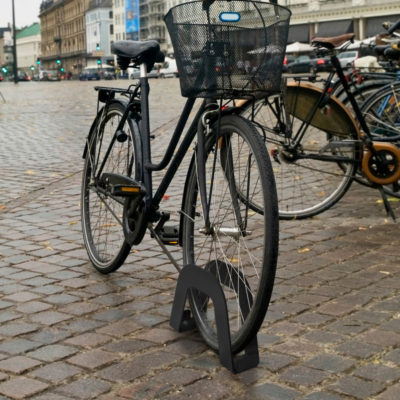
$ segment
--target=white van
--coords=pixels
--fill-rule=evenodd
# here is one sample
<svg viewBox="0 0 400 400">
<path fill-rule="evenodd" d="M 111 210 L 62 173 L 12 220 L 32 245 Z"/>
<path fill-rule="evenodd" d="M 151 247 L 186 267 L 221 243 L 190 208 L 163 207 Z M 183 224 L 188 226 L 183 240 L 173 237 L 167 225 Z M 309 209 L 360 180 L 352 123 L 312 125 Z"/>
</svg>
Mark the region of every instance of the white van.
<svg viewBox="0 0 400 400">
<path fill-rule="evenodd" d="M 175 59 L 168 59 L 170 58 L 166 59 L 162 67 L 159 72 L 159 76 L 162 78 L 171 77 L 177 77 L 178 75 L 178 71 L 176 61 Z"/>
</svg>

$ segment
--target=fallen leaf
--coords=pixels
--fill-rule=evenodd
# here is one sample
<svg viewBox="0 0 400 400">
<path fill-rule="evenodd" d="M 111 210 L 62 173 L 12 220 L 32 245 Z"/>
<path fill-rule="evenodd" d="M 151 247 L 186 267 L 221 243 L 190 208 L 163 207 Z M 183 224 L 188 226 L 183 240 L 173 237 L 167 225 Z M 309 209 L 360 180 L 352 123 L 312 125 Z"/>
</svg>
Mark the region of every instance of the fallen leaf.
<svg viewBox="0 0 400 400">
<path fill-rule="evenodd" d="M 298 249 L 298 253 L 305 253 L 311 251 L 311 249 L 309 248 L 301 248 L 303 249 Z"/>
<path fill-rule="evenodd" d="M 24 172 L 28 175 L 35 175 L 35 171 L 31 170 L 27 170 Z"/>
</svg>

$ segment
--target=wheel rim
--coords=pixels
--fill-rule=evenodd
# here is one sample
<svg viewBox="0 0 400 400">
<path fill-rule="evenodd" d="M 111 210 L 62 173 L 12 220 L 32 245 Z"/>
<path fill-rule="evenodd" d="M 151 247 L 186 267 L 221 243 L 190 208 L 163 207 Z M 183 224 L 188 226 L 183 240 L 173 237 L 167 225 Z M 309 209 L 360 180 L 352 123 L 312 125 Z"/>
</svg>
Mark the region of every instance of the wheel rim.
<svg viewBox="0 0 400 400">
<path fill-rule="evenodd" d="M 89 256 L 99 268 L 107 268 L 118 256 L 125 242 L 122 226 L 123 201 L 101 192 L 93 183 L 93 178 L 96 174 L 106 151 L 121 118 L 120 111 L 109 112 L 106 120 L 102 122 L 100 133 L 95 138 L 89 149 L 86 164 L 86 173 L 84 179 L 84 186 L 82 202 L 83 212 L 83 225 L 84 237 Z M 132 160 L 132 152 L 129 127 L 125 131 L 128 135 L 128 139 L 121 143 L 116 140 L 103 171 L 125 174 L 129 174 L 129 166 L 127 160 Z"/>
<path fill-rule="evenodd" d="M 190 217 L 191 221 L 189 231 L 193 232 L 192 237 L 184 237 L 191 242 L 184 252 L 184 262 L 195 264 L 209 270 L 218 280 L 226 296 L 233 348 L 239 346 L 244 333 L 254 321 L 254 316 L 262 307 L 260 303 L 260 282 L 265 281 L 267 272 L 264 267 L 265 263 L 274 264 L 273 260 L 266 260 L 267 249 L 271 244 L 264 238 L 272 236 L 270 232 L 266 232 L 266 216 L 251 210 L 245 202 L 237 199 L 232 201 L 230 197 L 232 186 L 222 168 L 219 168 L 214 177 L 214 182 L 210 214 L 210 230 L 205 233 L 201 206 L 196 181 L 192 179 L 192 192 Z M 217 149 L 217 159 L 214 160 L 216 147 L 229 146 L 231 171 L 238 176 L 237 182 L 242 185 L 242 189 L 250 187 L 252 192 L 247 195 L 259 197 L 256 202 L 264 204 L 263 189 L 255 190 L 254 186 L 260 188 L 258 166 L 255 160 L 251 161 L 251 152 L 245 140 L 238 135 L 233 135 L 227 143 L 214 146 L 206 162 L 208 184 L 210 179 L 213 163 L 220 165 L 226 157 L 220 157 L 221 149 Z M 209 346 L 218 348 L 214 310 L 209 298 L 197 292 L 191 291 L 191 304 L 201 330 L 206 332 Z M 239 217 L 247 219 L 245 223 L 238 223 Z M 265 307 L 265 311 L 268 304 L 268 297 Z"/>
</svg>

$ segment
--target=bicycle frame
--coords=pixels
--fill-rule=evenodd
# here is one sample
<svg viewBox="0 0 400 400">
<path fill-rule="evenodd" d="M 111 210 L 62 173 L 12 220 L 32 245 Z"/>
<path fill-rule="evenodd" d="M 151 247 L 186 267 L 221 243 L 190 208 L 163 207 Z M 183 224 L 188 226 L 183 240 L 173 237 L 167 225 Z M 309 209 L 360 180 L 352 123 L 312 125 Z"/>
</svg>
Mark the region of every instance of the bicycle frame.
<svg viewBox="0 0 400 400">
<path fill-rule="evenodd" d="M 146 65 L 142 63 L 141 68 L 141 76 L 139 82 L 134 91 L 117 89 L 103 88 L 97 88 L 97 90 L 106 90 L 110 93 L 116 93 L 120 92 L 129 93 L 130 97 L 127 105 L 107 150 L 101 166 L 97 172 L 97 179 L 101 174 L 112 146 L 117 138 L 118 131 L 121 130 L 133 111 L 134 111 L 140 103 L 140 112 L 141 116 L 139 133 L 142 146 L 142 175 L 140 179 L 146 190 L 145 200 L 146 214 L 148 222 L 156 222 L 160 217 L 157 213 L 158 208 L 161 201 L 176 173 L 197 132 L 197 124 L 205 108 L 205 100 L 199 108 L 178 149 L 177 147 L 182 135 L 196 100 L 195 98 L 188 98 L 182 112 L 170 142 L 161 162 L 157 164 L 153 164 L 151 155 L 149 101 L 149 86 L 147 74 Z M 152 172 L 159 171 L 167 167 L 167 169 L 159 185 L 153 194 Z M 106 100 L 104 111 L 107 111 L 108 101 L 113 100 L 113 96 L 108 96 L 112 98 Z"/>
</svg>

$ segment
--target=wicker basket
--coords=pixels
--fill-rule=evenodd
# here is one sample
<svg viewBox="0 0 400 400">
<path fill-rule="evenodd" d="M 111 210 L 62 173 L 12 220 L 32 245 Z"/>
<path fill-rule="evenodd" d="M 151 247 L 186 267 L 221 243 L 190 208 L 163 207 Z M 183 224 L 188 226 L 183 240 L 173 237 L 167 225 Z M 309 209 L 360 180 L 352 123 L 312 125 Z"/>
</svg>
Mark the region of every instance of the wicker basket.
<svg viewBox="0 0 400 400">
<path fill-rule="evenodd" d="M 218 0 L 206 2 L 200 1 L 184 3 L 170 9 L 164 18 L 173 44 L 179 74 L 182 95 L 186 97 L 218 97 L 233 98 L 254 96 L 280 91 L 281 74 L 291 12 L 286 8 L 273 4 L 255 1 L 231 0 Z"/>
</svg>

